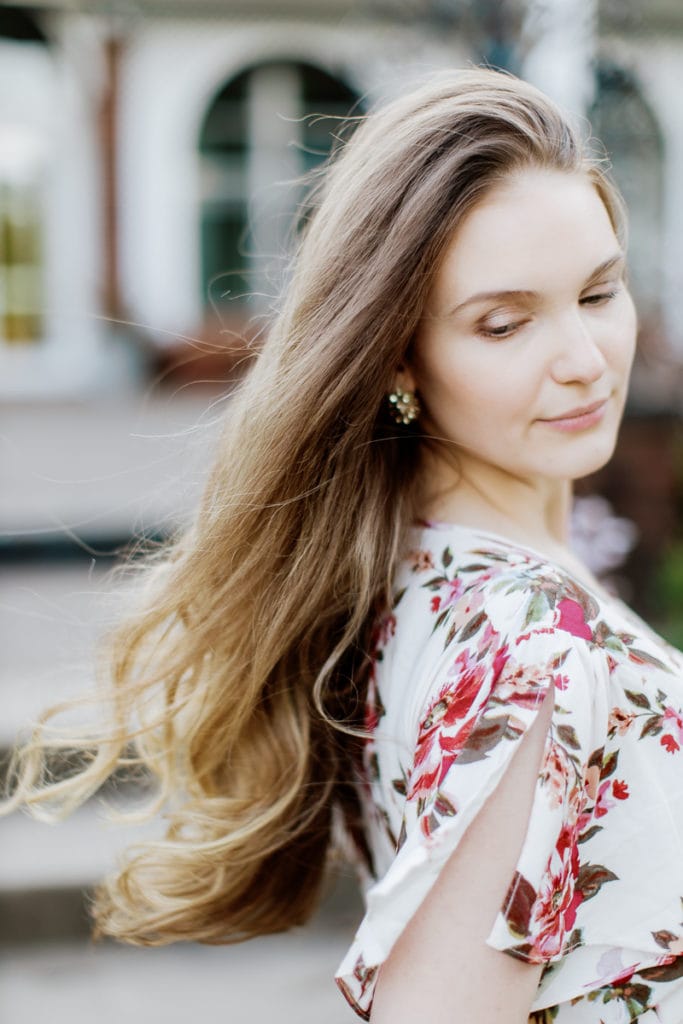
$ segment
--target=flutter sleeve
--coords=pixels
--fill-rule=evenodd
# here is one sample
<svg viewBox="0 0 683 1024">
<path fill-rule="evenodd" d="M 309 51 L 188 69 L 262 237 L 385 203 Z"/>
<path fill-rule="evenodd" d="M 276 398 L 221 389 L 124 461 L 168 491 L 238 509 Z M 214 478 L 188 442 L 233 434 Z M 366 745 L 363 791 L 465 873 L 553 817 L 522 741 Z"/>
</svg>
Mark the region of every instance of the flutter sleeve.
<svg viewBox="0 0 683 1024">
<path fill-rule="evenodd" d="M 538 623 L 524 631 L 497 629 L 488 615 L 478 614 L 453 637 L 410 710 L 406 728 L 412 739 L 412 756 L 398 785 L 405 797 L 396 854 L 386 873 L 367 891 L 367 913 L 338 974 L 337 982 L 358 1015 L 368 1020 L 378 970 L 478 812 L 498 785 L 551 688 L 554 692 L 554 709 L 546 740 L 523 845 L 507 894 L 486 941 L 490 946 L 533 964 L 559 960 L 581 943 L 581 908 L 610 878 L 610 871 L 600 865 L 580 865 L 579 851 L 582 834 L 590 828 L 593 775 L 603 770 L 600 734 L 607 727 L 602 660 L 581 630 L 581 608 L 566 603 L 561 627 Z"/>
</svg>

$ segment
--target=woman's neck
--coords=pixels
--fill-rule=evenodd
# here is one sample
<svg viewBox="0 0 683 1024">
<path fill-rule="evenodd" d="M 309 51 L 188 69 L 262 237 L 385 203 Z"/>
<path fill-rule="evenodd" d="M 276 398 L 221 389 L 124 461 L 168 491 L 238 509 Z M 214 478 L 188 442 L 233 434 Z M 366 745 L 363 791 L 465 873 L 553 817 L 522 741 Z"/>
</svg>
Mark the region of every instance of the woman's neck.
<svg viewBox="0 0 683 1024">
<path fill-rule="evenodd" d="M 559 552 L 568 549 L 572 493 L 572 481 L 556 480 L 522 481 L 502 474 L 498 468 L 479 465 L 475 474 L 465 466 L 457 479 L 447 472 L 427 466 L 423 478 L 421 514 L 428 519 L 454 523 L 497 533 L 555 556 Z"/>
<path fill-rule="evenodd" d="M 454 483 L 452 474 L 431 472 L 424 475 L 420 513 L 427 520 L 454 524 L 496 534 L 522 546 L 533 549 L 564 568 L 580 581 L 604 597 L 608 594 L 596 578 L 569 546 L 569 536 L 572 495 L 572 481 L 545 480 L 536 482 L 521 481 L 503 477 L 495 466 L 474 474 L 465 468 Z"/>
</svg>

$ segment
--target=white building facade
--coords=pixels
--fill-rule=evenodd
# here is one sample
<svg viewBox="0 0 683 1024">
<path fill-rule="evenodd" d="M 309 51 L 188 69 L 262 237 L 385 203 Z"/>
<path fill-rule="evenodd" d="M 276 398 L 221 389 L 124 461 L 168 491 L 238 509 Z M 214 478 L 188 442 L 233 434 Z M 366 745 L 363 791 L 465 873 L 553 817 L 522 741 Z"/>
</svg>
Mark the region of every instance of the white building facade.
<svg viewBox="0 0 683 1024">
<path fill-rule="evenodd" d="M 584 0 L 508 0 L 507 5 L 379 0 L 361 5 L 342 0 L 261 0 L 220 4 L 196 0 L 79 6 L 56 2 L 44 7 L 0 7 L 0 210 L 3 222 L 0 256 L 0 399 L 19 401 L 89 396 L 137 387 L 144 376 L 142 353 L 216 341 L 266 308 L 275 291 L 293 211 L 302 194 L 297 180 L 327 151 L 336 123 L 309 116 L 361 112 L 378 99 L 397 93 L 431 69 L 477 63 L 501 51 L 496 27 L 508 30 L 506 44 L 516 68 L 578 114 L 589 113 L 612 151 L 614 169 L 632 210 L 631 272 L 645 332 L 656 338 L 669 385 L 683 360 L 683 8 L 674 0 L 653 0 L 643 23 L 625 16 L 632 7 Z M 671 405 L 678 396 L 650 386 L 648 401 Z"/>
</svg>

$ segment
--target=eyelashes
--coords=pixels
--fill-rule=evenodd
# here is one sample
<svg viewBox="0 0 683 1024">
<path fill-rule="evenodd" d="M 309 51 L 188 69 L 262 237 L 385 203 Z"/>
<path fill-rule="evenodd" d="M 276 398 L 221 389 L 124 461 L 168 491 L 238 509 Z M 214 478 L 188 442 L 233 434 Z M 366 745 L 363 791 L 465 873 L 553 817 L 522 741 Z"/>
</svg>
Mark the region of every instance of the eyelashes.
<svg viewBox="0 0 683 1024">
<path fill-rule="evenodd" d="M 485 338 L 498 339 L 509 337 L 530 321 L 528 316 L 521 319 L 507 322 L 503 324 L 488 324 L 484 322 L 477 326 L 476 333 Z M 619 294 L 619 289 L 615 288 L 585 296 L 578 301 L 581 306 L 598 307 L 607 304 Z"/>
</svg>

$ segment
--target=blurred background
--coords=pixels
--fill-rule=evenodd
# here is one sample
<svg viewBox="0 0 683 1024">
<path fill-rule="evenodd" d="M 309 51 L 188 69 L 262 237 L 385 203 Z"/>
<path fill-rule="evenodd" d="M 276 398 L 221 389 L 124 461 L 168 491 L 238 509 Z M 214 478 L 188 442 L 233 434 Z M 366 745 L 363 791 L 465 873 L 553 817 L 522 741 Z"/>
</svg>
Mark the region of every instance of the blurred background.
<svg viewBox="0 0 683 1024">
<path fill-rule="evenodd" d="M 628 410 L 615 459 L 600 475 L 579 484 L 574 533 L 584 555 L 643 616 L 672 641 L 683 647 L 683 50 L 683 6 L 676 0 L 126 0 L 49 0 L 41 4 L 0 5 L 0 748 L 6 754 L 17 732 L 44 704 L 82 691 L 93 680 L 94 644 L 126 597 L 108 573 L 132 537 L 162 537 L 187 515 L 199 493 L 224 402 L 258 346 L 282 282 L 289 241 L 306 206 L 299 178 L 323 160 L 340 134 L 340 116 L 362 113 L 433 69 L 486 63 L 522 74 L 587 121 L 604 144 L 631 212 L 630 276 L 640 316 L 639 349 Z M 234 948 L 183 947 L 140 951 L 88 944 L 84 896 L 132 832 L 103 827 L 95 799 L 66 824 L 54 829 L 19 816 L 0 821 L 0 1020 L 71 1021 L 185 1022 L 191 1013 L 205 1021 L 346 1021 L 353 1019 L 330 980 L 361 912 L 353 882 L 342 876 L 310 929 Z"/>
</svg>

